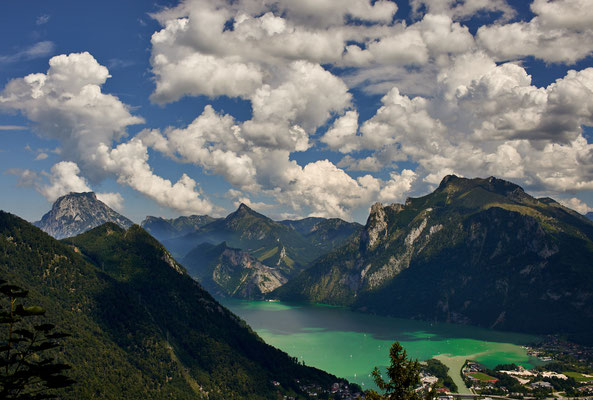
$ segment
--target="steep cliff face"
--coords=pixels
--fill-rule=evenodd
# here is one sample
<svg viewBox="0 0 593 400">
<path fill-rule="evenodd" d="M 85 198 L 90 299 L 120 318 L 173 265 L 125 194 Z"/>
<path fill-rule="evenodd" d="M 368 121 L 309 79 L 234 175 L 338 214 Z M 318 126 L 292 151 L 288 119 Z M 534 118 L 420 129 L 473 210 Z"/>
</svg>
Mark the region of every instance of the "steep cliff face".
<svg viewBox="0 0 593 400">
<path fill-rule="evenodd" d="M 249 253 L 236 249 L 230 248 L 224 243 L 217 245 L 205 243 L 196 247 L 183 259 L 183 264 L 187 267 L 188 273 L 200 281 L 209 292 L 219 295 L 248 299 L 263 299 L 266 294 L 286 283 L 287 279 L 280 269 L 263 264 Z"/>
<path fill-rule="evenodd" d="M 55 238 L 58 239 L 75 236 L 108 222 L 112 222 L 125 229 L 132 226 L 133 222 L 115 211 L 99 200 L 93 192 L 86 192 L 84 193 L 71 193 L 57 199 L 49 212 L 44 215 L 40 221 L 33 223 L 38 227 Z"/>
<path fill-rule="evenodd" d="M 318 260 L 315 264 L 274 293 L 279 298 L 304 300 L 346 305 L 370 312 L 407 317 L 465 323 L 497 328 L 535 332 L 568 332 L 575 335 L 584 334 L 593 322 L 593 237 L 593 224 L 581 215 L 550 199 L 534 199 L 516 185 L 499 179 L 464 179 L 449 175 L 432 194 L 419 198 L 408 199 L 404 205 L 398 204 L 386 206 L 375 204 L 359 237 L 343 247 Z"/>
</svg>

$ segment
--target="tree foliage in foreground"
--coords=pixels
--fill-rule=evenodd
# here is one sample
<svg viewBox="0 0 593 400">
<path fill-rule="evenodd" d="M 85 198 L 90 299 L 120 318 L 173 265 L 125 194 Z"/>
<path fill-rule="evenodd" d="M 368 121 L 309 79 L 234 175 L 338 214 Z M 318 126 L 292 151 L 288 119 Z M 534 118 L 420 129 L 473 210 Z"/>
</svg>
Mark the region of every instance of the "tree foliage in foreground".
<svg viewBox="0 0 593 400">
<path fill-rule="evenodd" d="M 45 353 L 60 346 L 58 340 L 70 335 L 63 333 L 55 333 L 53 324 L 34 324 L 34 320 L 45 314 L 45 310 L 38 306 L 25 306 L 20 302 L 29 294 L 26 290 L 14 285 L 10 285 L 5 281 L 0 279 L 0 295 L 9 301 L 7 308 L 3 303 L 0 307 L 0 325 L 2 329 L 0 339 L 0 399 L 38 400 L 57 398 L 51 391 L 73 385 L 74 381 L 63 374 L 70 366 L 56 362 Z"/>
<path fill-rule="evenodd" d="M 381 395 L 372 390 L 367 393 L 368 398 L 374 400 L 421 400 L 421 396 L 414 389 L 420 381 L 419 372 L 420 374 L 420 366 L 417 360 L 408 360 L 407 353 L 399 342 L 394 342 L 390 349 L 390 365 L 387 369 L 387 375 L 389 379 L 385 380 L 376 366 L 372 374 L 375 382 L 378 388 L 385 393 Z"/>
</svg>

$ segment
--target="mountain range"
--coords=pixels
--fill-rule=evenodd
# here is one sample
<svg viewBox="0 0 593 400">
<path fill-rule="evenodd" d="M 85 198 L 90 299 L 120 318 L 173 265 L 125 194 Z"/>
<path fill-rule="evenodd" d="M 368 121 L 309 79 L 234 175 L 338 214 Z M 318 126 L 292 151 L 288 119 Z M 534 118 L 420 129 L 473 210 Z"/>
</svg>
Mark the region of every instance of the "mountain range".
<svg viewBox="0 0 593 400">
<path fill-rule="evenodd" d="M 60 330 L 71 333 L 72 337 L 64 340 L 62 349 L 53 354 L 58 361 L 70 364 L 73 368 L 68 374 L 79 383 L 59 393 L 59 398 L 70 399 L 160 399 L 165 398 L 188 399 L 276 399 L 285 395 L 305 398 L 302 387 L 307 384 L 328 388 L 337 378 L 318 370 L 300 364 L 295 359 L 263 342 L 245 323 L 222 306 L 194 280 L 160 243 L 136 224 L 126 230 L 113 223 L 108 223 L 65 241 L 57 241 L 31 224 L 11 214 L 0 212 L 0 274 L 4 280 L 29 290 L 28 304 L 42 305 L 47 311 L 43 321 L 56 324 Z"/>
<path fill-rule="evenodd" d="M 300 271 L 314 259 L 345 243 L 363 227 L 359 224 L 347 222 L 340 219 L 308 218 L 300 220 L 287 220 L 276 222 L 241 203 L 236 211 L 223 218 L 215 218 L 205 215 L 184 216 L 172 219 L 149 216 L 142 222 L 142 227 L 165 245 L 175 258 L 182 259 L 192 275 L 200 280 L 213 294 L 243 298 L 258 299 L 286 282 L 291 275 Z M 36 224 L 56 238 L 71 237 L 107 222 L 114 222 L 124 228 L 129 228 L 133 223 L 98 200 L 94 193 L 71 193 L 58 199 L 47 214 Z"/>
<path fill-rule="evenodd" d="M 163 244 L 170 250 L 173 255 L 181 259 L 188 260 L 187 255 L 197 246 L 207 243 L 215 245 L 225 242 L 229 247 L 239 249 L 249 253 L 263 264 L 276 269 L 287 277 L 301 271 L 314 259 L 343 244 L 360 230 L 361 225 L 336 219 L 328 219 L 314 218 L 297 221 L 289 221 L 277 222 L 251 209 L 246 204 L 241 204 L 236 211 L 230 214 L 226 218 L 216 220 L 198 228 L 193 232 L 181 237 L 164 240 Z"/>
<path fill-rule="evenodd" d="M 190 216 L 183 216 L 173 219 L 165 219 L 160 217 L 148 216 L 140 223 L 141 227 L 162 243 L 165 240 L 183 236 L 191 233 L 217 219 L 206 215 L 192 215 Z"/>
<path fill-rule="evenodd" d="M 549 198 L 535 198 L 513 183 L 494 178 L 472 179 L 447 176 L 433 193 L 417 198 L 410 198 L 403 204 L 373 205 L 365 226 L 336 219 L 310 218 L 293 221 L 274 221 L 243 204 L 225 218 L 216 219 L 206 216 L 181 217 L 172 221 L 149 216 L 142 224 L 156 234 L 165 246 L 207 290 L 216 295 L 255 299 L 263 298 L 326 303 L 351 307 L 358 310 L 386 315 L 469 324 L 500 329 L 537 333 L 565 332 L 576 340 L 593 342 L 588 328 L 593 325 L 593 282 L 592 278 L 593 226 L 591 220 Z"/>
<path fill-rule="evenodd" d="M 470 324 L 499 329 L 537 333 L 563 332 L 580 341 L 593 342 L 593 253 L 593 222 L 549 198 L 535 199 L 517 185 L 493 177 L 486 179 L 467 179 L 448 175 L 433 193 L 419 198 L 410 198 L 403 204 L 373 205 L 365 227 L 353 240 L 315 261 L 310 267 L 270 294 L 273 298 L 349 306 L 362 311 L 402 317 Z"/>
<path fill-rule="evenodd" d="M 284 246 L 285 258 L 272 259 L 275 263 L 269 263 L 270 258 L 259 259 L 246 251 L 228 246 L 226 242 L 216 245 L 205 241 L 192 249 L 182 260 L 191 275 L 195 277 L 210 291 L 219 295 L 251 299 L 262 299 L 267 294 L 286 283 L 298 270 L 286 270 L 281 263 L 295 252 L 290 246 L 288 252 Z M 341 245 L 351 238 L 360 230 L 361 226 L 338 219 L 308 218 L 300 220 L 287 220 L 276 223 L 261 215 L 247 209 L 247 205 L 239 208 L 245 210 L 244 214 L 259 221 L 250 223 L 250 227 L 264 225 L 260 232 L 265 232 L 265 228 L 271 227 L 268 234 L 288 238 L 282 243 L 305 243 L 302 248 L 309 254 L 304 257 L 292 257 L 305 262 L 319 254 L 324 254 Z M 273 240 L 269 240 L 262 245 L 264 255 L 271 254 L 277 246 Z M 245 240 L 238 239 L 235 243 L 245 247 Z M 217 230 L 223 232 L 222 236 L 227 237 L 224 230 Z M 254 253 L 262 255 L 262 250 Z M 246 247 L 249 251 L 249 242 Z"/>
</svg>

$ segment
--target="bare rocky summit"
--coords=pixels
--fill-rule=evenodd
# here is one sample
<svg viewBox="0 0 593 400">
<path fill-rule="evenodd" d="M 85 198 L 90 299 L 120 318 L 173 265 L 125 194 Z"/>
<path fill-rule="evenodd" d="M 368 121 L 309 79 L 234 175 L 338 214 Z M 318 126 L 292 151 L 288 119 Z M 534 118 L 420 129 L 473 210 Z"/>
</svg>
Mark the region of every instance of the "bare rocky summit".
<svg viewBox="0 0 593 400">
<path fill-rule="evenodd" d="M 41 220 L 33 223 L 38 227 L 55 238 L 60 239 L 75 236 L 108 222 L 112 222 L 125 229 L 132 226 L 133 222 L 127 218 L 113 210 L 101 201 L 97 199 L 96 194 L 92 192 L 76 193 L 71 192 L 67 195 L 58 198 L 53 205 L 51 210 L 43 216 Z"/>
</svg>

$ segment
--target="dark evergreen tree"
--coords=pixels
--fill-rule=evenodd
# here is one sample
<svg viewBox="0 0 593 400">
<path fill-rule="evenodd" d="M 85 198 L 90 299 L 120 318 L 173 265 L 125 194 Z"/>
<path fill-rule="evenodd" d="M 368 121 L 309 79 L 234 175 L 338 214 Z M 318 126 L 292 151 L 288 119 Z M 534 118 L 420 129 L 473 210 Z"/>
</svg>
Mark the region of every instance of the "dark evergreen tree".
<svg viewBox="0 0 593 400">
<path fill-rule="evenodd" d="M 420 366 L 417 360 L 408 360 L 407 353 L 399 342 L 394 342 L 390 349 L 390 365 L 387 369 L 387 375 L 390 380 L 384 380 L 379 369 L 376 366 L 372 374 L 375 382 L 379 389 L 383 391 L 385 395 L 380 395 L 376 392 L 371 390 L 367 395 L 367 399 L 378 400 L 384 399 L 389 400 L 421 400 L 420 395 L 414 390 L 420 381 L 419 375 L 420 371 Z"/>
<path fill-rule="evenodd" d="M 7 284 L 5 280 L 0 280 L 0 294 L 8 300 L 8 306 L 0 305 L 0 324 L 2 328 L 2 336 L 0 340 L 0 399 L 36 400 L 58 398 L 52 392 L 56 389 L 70 386 L 75 382 L 63 374 L 71 366 L 56 362 L 54 358 L 47 355 L 47 351 L 59 347 L 58 340 L 70 335 L 63 333 L 53 333 L 55 326 L 51 324 L 35 324 L 35 319 L 44 315 L 46 310 L 38 306 L 25 306 L 21 301 L 29 295 L 27 291 L 17 286 Z"/>
</svg>

